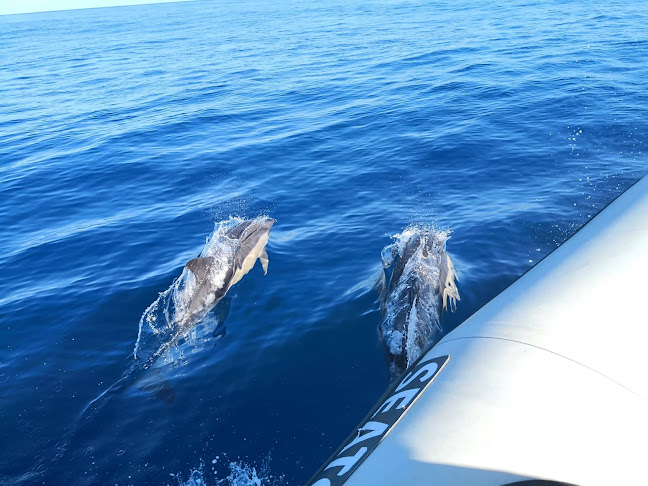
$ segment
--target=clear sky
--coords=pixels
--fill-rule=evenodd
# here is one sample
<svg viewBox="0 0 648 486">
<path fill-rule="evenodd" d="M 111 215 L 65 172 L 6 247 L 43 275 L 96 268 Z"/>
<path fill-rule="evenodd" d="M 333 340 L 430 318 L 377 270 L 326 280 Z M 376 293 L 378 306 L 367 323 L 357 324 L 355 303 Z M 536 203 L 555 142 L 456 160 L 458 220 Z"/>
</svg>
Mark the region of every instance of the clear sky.
<svg viewBox="0 0 648 486">
<path fill-rule="evenodd" d="M 62 10 L 103 7 L 144 4 L 159 3 L 163 3 L 177 0 L 0 0 L 0 15 L 37 12 L 46 11 Z"/>
</svg>

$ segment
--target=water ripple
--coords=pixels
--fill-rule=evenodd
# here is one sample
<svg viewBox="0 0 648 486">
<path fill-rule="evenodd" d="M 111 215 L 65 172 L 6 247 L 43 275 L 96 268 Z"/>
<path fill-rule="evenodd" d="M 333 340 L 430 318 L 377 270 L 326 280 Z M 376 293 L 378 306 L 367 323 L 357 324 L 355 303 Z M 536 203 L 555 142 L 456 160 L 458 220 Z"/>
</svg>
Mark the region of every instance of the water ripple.
<svg viewBox="0 0 648 486">
<path fill-rule="evenodd" d="M 302 483 L 341 441 L 383 391 L 389 377 L 376 331 L 381 317 L 370 283 L 390 236 L 420 221 L 453 231 L 447 247 L 456 265 L 462 301 L 446 324 L 457 325 L 574 232 L 646 171 L 645 146 L 647 130 L 646 2 L 533 3 L 517 0 L 506 4 L 397 1 L 258 2 L 197 2 L 0 17 L 0 327 L 3 346 L 0 356 L 0 441 L 14 445 L 0 461 L 0 475 L 12 484 L 40 481 L 56 484 L 167 482 L 170 474 L 189 471 L 223 451 L 245 464 L 258 464 L 272 452 L 271 471 L 289 484 Z M 87 423 L 77 423 L 80 410 L 123 373 L 142 314 L 204 244 L 216 221 L 265 214 L 277 218 L 268 247 L 270 266 L 267 277 L 255 269 L 233 289 L 226 336 L 168 375 L 177 400 L 171 407 L 135 389 L 121 395 Z M 215 468 L 219 478 L 229 475 L 226 462 Z"/>
</svg>

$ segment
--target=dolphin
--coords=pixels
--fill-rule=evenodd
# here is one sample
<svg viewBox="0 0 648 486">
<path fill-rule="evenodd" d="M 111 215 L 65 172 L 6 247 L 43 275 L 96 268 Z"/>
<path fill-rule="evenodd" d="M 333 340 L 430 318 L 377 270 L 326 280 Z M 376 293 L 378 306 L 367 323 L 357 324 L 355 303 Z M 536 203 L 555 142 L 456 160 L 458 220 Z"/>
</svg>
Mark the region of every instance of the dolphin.
<svg viewBox="0 0 648 486">
<path fill-rule="evenodd" d="M 230 240 L 232 250 L 223 262 L 223 254 L 200 256 L 188 261 L 185 266 L 192 274 L 195 282 L 189 295 L 184 296 L 188 300 L 187 313 L 183 318 L 182 328 L 188 323 L 202 319 L 226 294 L 230 288 L 241 280 L 253 267 L 258 259 L 260 260 L 264 274 L 267 274 L 269 259 L 266 251 L 270 230 L 275 221 L 271 218 L 263 217 L 252 220 L 245 220 L 225 232 L 225 237 Z"/>
<path fill-rule="evenodd" d="M 142 315 L 139 333 L 134 352 L 135 358 L 154 359 L 165 353 L 180 337 L 193 328 L 223 299 L 231 287 L 240 281 L 254 266 L 259 259 L 266 275 L 269 261 L 266 249 L 270 232 L 275 220 L 266 216 L 248 220 L 233 219 L 220 223 L 207 241 L 199 256 L 187 262 L 180 277 L 175 280 L 170 288 L 159 296 Z"/>
<path fill-rule="evenodd" d="M 224 299 L 230 288 L 241 280 L 254 266 L 259 259 L 265 275 L 268 269 L 268 256 L 266 251 L 270 230 L 276 220 L 266 217 L 260 217 L 249 220 L 231 218 L 217 224 L 198 257 L 188 261 L 181 274 L 146 310 L 140 319 L 138 336 L 133 353 L 134 361 L 119 380 L 86 405 L 82 411 L 83 423 L 89 423 L 110 400 L 110 398 L 135 385 L 144 391 L 149 392 L 168 403 L 173 402 L 175 395 L 171 386 L 161 373 L 193 354 L 217 343 L 226 333 L 224 323 L 229 311 L 230 299 Z M 216 307 L 215 311 L 207 318 L 207 314 Z"/>
<path fill-rule="evenodd" d="M 397 241 L 383 249 L 382 256 L 383 266 L 379 284 L 380 304 L 382 319 L 379 329 L 379 335 L 386 348 L 391 379 L 395 379 L 441 337 L 443 331 L 441 323 L 442 314 L 448 307 L 454 312 L 459 296 L 455 281 L 457 277 L 452 261 L 446 250 L 446 242 L 450 233 L 427 228 L 412 226 L 394 237 Z"/>
</svg>

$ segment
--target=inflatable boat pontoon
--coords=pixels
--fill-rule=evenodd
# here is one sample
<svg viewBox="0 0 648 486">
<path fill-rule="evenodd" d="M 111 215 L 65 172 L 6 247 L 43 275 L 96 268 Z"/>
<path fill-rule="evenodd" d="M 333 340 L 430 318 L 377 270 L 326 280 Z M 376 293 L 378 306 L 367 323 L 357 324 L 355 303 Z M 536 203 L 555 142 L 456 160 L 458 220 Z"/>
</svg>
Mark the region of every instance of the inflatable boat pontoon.
<svg viewBox="0 0 648 486">
<path fill-rule="evenodd" d="M 578 232 L 433 347 L 392 386 L 357 429 L 308 483 L 315 486 L 435 485 L 496 486 L 517 484 L 648 485 L 648 175 L 620 196 Z"/>
</svg>

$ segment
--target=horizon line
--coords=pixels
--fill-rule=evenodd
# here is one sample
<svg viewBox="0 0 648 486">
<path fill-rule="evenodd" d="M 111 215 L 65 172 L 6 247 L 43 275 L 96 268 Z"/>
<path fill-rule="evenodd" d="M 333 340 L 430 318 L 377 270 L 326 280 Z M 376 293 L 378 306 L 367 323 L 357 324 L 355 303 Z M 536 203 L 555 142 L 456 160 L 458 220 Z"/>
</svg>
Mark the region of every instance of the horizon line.
<svg viewBox="0 0 648 486">
<path fill-rule="evenodd" d="M 106 8 L 114 8 L 147 5 L 194 2 L 198 0 L 114 0 L 115 4 L 99 5 L 91 5 L 80 7 L 73 7 L 67 6 L 59 8 L 53 8 L 39 9 L 11 12 L 3 12 L 0 6 L 0 17 L 19 15 L 26 15 L 42 13 L 57 12 L 64 12 L 82 10 L 92 10 Z"/>
</svg>

